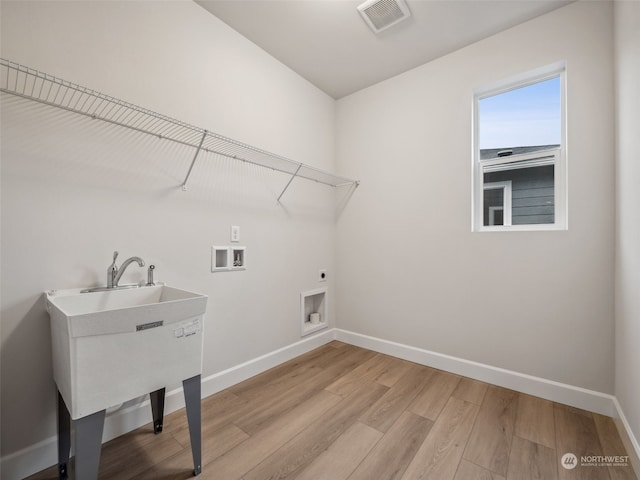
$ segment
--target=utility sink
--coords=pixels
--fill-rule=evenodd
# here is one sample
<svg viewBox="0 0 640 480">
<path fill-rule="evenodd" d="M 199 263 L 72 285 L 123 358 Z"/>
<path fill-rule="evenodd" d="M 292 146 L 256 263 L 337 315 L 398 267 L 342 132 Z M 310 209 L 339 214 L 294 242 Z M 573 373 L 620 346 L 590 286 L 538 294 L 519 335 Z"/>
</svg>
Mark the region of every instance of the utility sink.
<svg viewBox="0 0 640 480">
<path fill-rule="evenodd" d="M 54 379 L 71 415 L 74 420 L 168 386 L 177 385 L 185 379 L 200 375 L 202 366 L 202 345 L 204 316 L 207 300 L 205 295 L 158 284 L 156 285 L 80 293 L 82 289 L 49 291 L 45 295 L 47 308 L 51 321 Z"/>
</svg>

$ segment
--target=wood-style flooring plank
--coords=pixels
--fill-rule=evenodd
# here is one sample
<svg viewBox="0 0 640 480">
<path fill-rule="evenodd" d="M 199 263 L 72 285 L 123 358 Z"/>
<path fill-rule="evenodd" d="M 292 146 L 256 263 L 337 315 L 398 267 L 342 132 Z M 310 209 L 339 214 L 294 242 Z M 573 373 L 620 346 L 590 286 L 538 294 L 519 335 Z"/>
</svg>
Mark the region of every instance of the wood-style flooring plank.
<svg viewBox="0 0 640 480">
<path fill-rule="evenodd" d="M 558 480 L 558 463 L 555 450 L 546 446 L 535 443 L 517 436 L 514 436 L 511 449 L 508 471 L 506 480 Z"/>
<path fill-rule="evenodd" d="M 300 434 L 286 442 L 275 452 L 250 471 L 244 475 L 243 480 L 271 480 L 294 479 L 356 421 L 362 411 L 366 410 L 385 394 L 388 388 L 378 384 L 365 384 L 330 409 L 321 417 L 304 429 Z"/>
<path fill-rule="evenodd" d="M 474 464 L 466 460 L 462 459 L 457 470 L 454 480 L 506 480 L 506 478 L 495 473 Z"/>
<path fill-rule="evenodd" d="M 297 476 L 297 480 L 345 480 L 363 460 L 384 434 L 359 422 L 356 422 L 308 466 Z"/>
<path fill-rule="evenodd" d="M 331 357 L 333 362 L 324 367 L 320 372 L 313 375 L 289 389 L 277 391 L 270 391 L 269 395 L 249 401 L 244 407 L 238 410 L 234 416 L 233 422 L 247 433 L 253 434 L 264 428 L 268 427 L 270 423 L 278 419 L 280 415 L 306 400 L 335 381 L 335 379 L 347 374 L 360 365 L 373 357 L 375 353 L 370 351 L 345 347 L 341 349 L 334 349 L 340 355 Z"/>
<path fill-rule="evenodd" d="M 99 479 L 118 479 L 122 480 L 137 478 L 146 469 L 150 468 L 156 463 L 182 450 L 180 444 L 170 435 L 154 435 L 151 423 L 103 444 L 101 451 L 99 473 Z M 58 480 L 58 469 L 55 465 L 47 469 L 28 477 L 28 480 Z M 68 465 L 69 478 L 75 478 L 75 458 L 72 457 Z"/>
<path fill-rule="evenodd" d="M 429 376 L 422 367 L 412 363 L 405 374 L 367 411 L 362 416 L 360 420 L 364 423 L 384 433 L 392 426 L 411 402 L 422 389 Z"/>
<path fill-rule="evenodd" d="M 577 466 L 573 469 L 558 468 L 558 474 L 559 480 L 611 480 L 607 468 L 581 466 L 581 456 L 602 455 L 602 449 L 592 414 L 588 412 L 556 403 L 554 407 L 554 415 L 556 435 L 556 454 L 559 463 L 562 456 L 567 453 L 573 453 L 577 458 Z"/>
<path fill-rule="evenodd" d="M 256 381 L 251 386 L 247 386 L 241 391 L 233 391 L 239 397 L 248 401 L 264 398 L 265 396 L 276 395 L 281 392 L 295 387 L 324 370 L 310 362 L 308 362 L 291 369 L 280 369 L 277 375 L 270 379 L 268 382 L 260 383 Z M 336 351 L 334 348 L 330 351 Z"/>
<path fill-rule="evenodd" d="M 453 480 L 463 454 L 465 445 L 473 426 L 480 407 L 471 403 L 451 397 L 445 406 L 429 433 L 402 477 L 402 480 Z"/>
<path fill-rule="evenodd" d="M 460 376 L 438 370 L 428 369 L 431 373 L 422 391 L 416 397 L 409 407 L 409 411 L 424 417 L 435 421 L 448 401 L 453 392 L 456 388 L 461 380 Z"/>
<path fill-rule="evenodd" d="M 388 364 L 391 364 L 391 357 L 380 354 L 376 355 L 341 377 L 327 387 L 326 390 L 344 397 L 356 390 L 364 383 L 374 383 L 379 376 L 388 370 Z"/>
<path fill-rule="evenodd" d="M 477 405 L 481 405 L 485 394 L 489 386 L 487 383 L 465 377 L 463 376 L 452 394 L 453 397 L 473 403 Z"/>
<path fill-rule="evenodd" d="M 433 425 L 432 421 L 405 411 L 348 479 L 349 480 L 370 480 L 374 479 L 385 480 L 399 480 L 419 449 Z M 313 480 L 310 476 L 309 480 Z"/>
<path fill-rule="evenodd" d="M 370 350 L 364 349 L 347 344 L 343 347 L 335 349 L 333 350 L 337 350 L 337 354 L 330 353 L 325 355 L 320 356 L 317 360 L 314 360 L 314 364 L 319 367 L 325 369 L 332 367 L 335 363 L 340 361 L 345 358 L 356 358 L 360 359 L 356 362 L 354 362 L 351 368 L 355 368 L 366 360 L 375 356 L 377 353 Z M 356 357 L 352 356 L 356 354 Z"/>
<path fill-rule="evenodd" d="M 324 363 L 328 357 L 334 358 L 340 354 L 332 347 L 324 345 L 301 356 L 297 357 L 237 384 L 229 388 L 228 390 L 241 398 L 250 399 L 263 394 L 265 390 L 276 388 L 280 388 L 279 385 L 286 381 L 294 384 L 296 379 L 304 378 L 306 370 L 311 370 L 322 368 L 315 363 L 321 360 Z"/>
<path fill-rule="evenodd" d="M 536 397 L 524 394 L 519 394 L 515 428 L 515 435 L 533 442 L 555 450 L 556 446 L 555 441 L 555 431 L 553 402 Z"/>
<path fill-rule="evenodd" d="M 612 418 L 594 413 L 592 413 L 602 448 L 603 455 L 608 456 L 626 456 L 628 455 L 614 421 Z M 626 465 L 622 465 L 623 461 L 615 465 L 608 466 L 609 473 L 612 480 L 638 480 L 629 460 Z"/>
<path fill-rule="evenodd" d="M 247 402 L 228 390 L 225 390 L 208 397 L 202 400 L 201 405 L 202 429 L 204 434 L 208 431 L 215 431 L 232 422 L 238 411 L 244 408 Z M 190 443 L 188 425 L 185 409 L 181 409 L 164 417 L 163 428 L 163 432 L 169 432 L 185 447 L 189 447 Z"/>
<path fill-rule="evenodd" d="M 394 386 L 397 382 L 406 372 L 412 363 L 410 362 L 393 357 L 387 357 L 391 360 L 387 364 L 387 369 L 380 375 L 376 378 L 376 382 L 389 387 Z M 429 367 L 423 367 L 426 369 Z"/>
<path fill-rule="evenodd" d="M 203 471 L 209 470 L 208 464 L 242 442 L 249 438 L 247 434 L 234 425 L 228 425 L 214 432 L 203 431 L 202 436 L 202 467 Z M 193 477 L 193 463 L 191 447 L 189 445 L 178 453 L 157 464 L 142 474 L 136 476 L 136 480 L 155 480 L 159 479 L 170 480 L 179 480 Z"/>
<path fill-rule="evenodd" d="M 102 448 L 100 465 L 99 469 L 101 476 L 115 480 L 126 480 L 136 478 L 149 468 L 183 450 L 183 446 L 171 435 L 154 435 L 151 424 L 138 429 L 144 431 L 143 435 L 137 435 L 137 438 L 146 437 L 151 441 L 145 441 L 140 445 L 136 445 L 135 441 L 130 443 L 123 449 L 124 445 L 118 445 L 117 449 L 112 449 L 113 444 L 107 444 Z"/>
<path fill-rule="evenodd" d="M 309 399 L 283 414 L 279 418 L 266 428 L 256 433 L 209 464 L 201 475 L 200 479 L 225 480 L 237 480 L 298 434 L 308 426 L 324 416 L 328 411 L 342 400 L 338 395 L 322 390 Z"/>
<path fill-rule="evenodd" d="M 490 386 L 486 393 L 463 457 L 473 463 L 506 477 L 509 457 L 514 430 L 518 398 L 517 392 L 494 386 Z"/>
</svg>

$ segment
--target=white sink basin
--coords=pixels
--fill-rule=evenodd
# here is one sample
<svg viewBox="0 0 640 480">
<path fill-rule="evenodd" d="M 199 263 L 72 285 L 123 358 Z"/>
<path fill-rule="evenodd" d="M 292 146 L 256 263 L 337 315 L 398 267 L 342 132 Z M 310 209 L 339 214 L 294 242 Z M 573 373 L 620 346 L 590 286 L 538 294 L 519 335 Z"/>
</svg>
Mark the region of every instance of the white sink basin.
<svg viewBox="0 0 640 480">
<path fill-rule="evenodd" d="M 149 324 L 159 321 L 166 325 L 204 314 L 206 308 L 207 296 L 162 285 L 137 287 L 104 291 L 80 293 L 82 289 L 47 292 L 47 308 L 51 316 L 63 315 L 68 323 L 71 336 L 76 337 L 139 331 Z"/>
<path fill-rule="evenodd" d="M 46 292 L 46 302 L 51 321 L 54 378 L 73 420 L 167 386 L 172 386 L 201 373 L 203 327 L 207 296 L 163 285 L 81 293 L 81 289 Z"/>
</svg>

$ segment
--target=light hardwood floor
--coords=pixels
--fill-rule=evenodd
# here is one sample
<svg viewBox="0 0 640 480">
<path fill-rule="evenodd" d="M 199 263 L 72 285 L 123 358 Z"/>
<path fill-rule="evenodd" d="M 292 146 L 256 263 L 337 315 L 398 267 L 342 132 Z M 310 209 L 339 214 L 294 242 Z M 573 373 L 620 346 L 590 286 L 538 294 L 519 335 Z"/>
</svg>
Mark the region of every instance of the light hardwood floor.
<svg viewBox="0 0 640 480">
<path fill-rule="evenodd" d="M 581 466 L 569 471 L 559 464 L 562 455 L 571 451 L 579 460 L 582 455 L 627 455 L 611 418 L 577 409 L 337 342 L 333 342 L 203 400 L 203 470 L 200 479 L 231 480 L 527 480 L 532 479 L 555 480 L 576 479 L 637 480 L 631 466 Z M 181 410 L 165 417 L 163 434 L 154 435 L 150 424 L 103 445 L 99 479 L 189 479 L 193 468 L 185 412 Z M 35 480 L 58 478 L 53 467 L 29 478 Z"/>
</svg>

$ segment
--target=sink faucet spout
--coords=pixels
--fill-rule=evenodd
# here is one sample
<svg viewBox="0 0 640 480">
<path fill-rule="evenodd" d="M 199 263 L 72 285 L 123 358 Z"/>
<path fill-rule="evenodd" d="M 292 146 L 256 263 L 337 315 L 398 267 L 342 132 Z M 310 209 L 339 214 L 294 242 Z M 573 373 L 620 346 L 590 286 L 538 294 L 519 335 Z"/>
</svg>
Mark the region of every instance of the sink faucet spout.
<svg viewBox="0 0 640 480">
<path fill-rule="evenodd" d="M 131 263 L 136 262 L 141 268 L 145 265 L 144 261 L 139 257 L 135 256 L 127 259 L 122 264 L 119 269 L 115 264 L 115 262 L 118 252 L 114 252 L 114 259 L 113 264 L 109 266 L 108 271 L 107 288 L 114 288 L 118 286 L 120 279 L 127 268 Z"/>
</svg>

